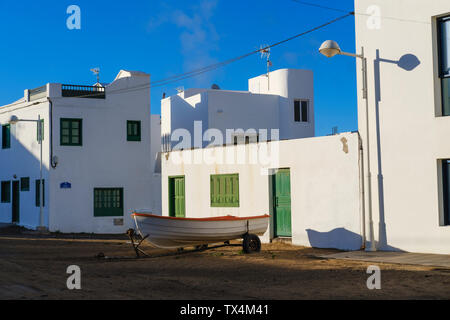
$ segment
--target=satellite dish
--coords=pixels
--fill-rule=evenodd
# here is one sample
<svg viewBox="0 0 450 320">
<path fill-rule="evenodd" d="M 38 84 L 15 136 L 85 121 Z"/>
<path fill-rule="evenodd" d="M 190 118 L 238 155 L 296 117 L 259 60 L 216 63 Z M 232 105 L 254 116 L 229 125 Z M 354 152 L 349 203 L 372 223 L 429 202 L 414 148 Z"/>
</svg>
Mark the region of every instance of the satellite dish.
<svg viewBox="0 0 450 320">
<path fill-rule="evenodd" d="M 216 90 L 220 90 L 220 89 L 219 85 L 215 84 L 212 84 L 211 89 Z"/>
</svg>

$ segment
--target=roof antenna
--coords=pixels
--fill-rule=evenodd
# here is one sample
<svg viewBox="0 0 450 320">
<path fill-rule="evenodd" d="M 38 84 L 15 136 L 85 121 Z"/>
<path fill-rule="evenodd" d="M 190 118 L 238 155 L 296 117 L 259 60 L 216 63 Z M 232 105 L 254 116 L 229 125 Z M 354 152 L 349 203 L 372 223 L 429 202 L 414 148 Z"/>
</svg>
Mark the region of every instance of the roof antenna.
<svg viewBox="0 0 450 320">
<path fill-rule="evenodd" d="M 265 57 L 267 64 L 267 71 L 268 87 L 268 91 L 270 91 L 270 80 L 269 78 L 270 68 L 272 65 L 272 63 L 270 59 L 271 52 L 270 51 L 270 46 L 268 45 L 262 45 L 261 47 L 260 45 L 261 58 L 264 59 Z"/>
<path fill-rule="evenodd" d="M 95 75 L 96 75 L 98 85 L 99 83 L 100 85 L 100 80 L 99 76 L 100 72 L 100 68 L 97 67 L 97 68 L 90 69 L 91 72 Z"/>
</svg>

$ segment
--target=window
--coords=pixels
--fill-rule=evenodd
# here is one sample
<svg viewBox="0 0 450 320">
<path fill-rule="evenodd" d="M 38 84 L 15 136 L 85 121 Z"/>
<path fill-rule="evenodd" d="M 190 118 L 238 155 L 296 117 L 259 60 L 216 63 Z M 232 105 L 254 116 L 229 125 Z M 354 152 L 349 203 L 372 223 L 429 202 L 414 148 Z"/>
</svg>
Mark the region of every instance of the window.
<svg viewBox="0 0 450 320">
<path fill-rule="evenodd" d="M 210 180 L 210 187 L 211 207 L 239 207 L 239 174 L 226 174 L 224 175 L 211 175 Z"/>
<path fill-rule="evenodd" d="M 42 120 L 44 119 L 40 120 L 41 129 L 42 139 L 43 141 L 44 139 L 44 120 Z M 39 128 L 37 125 L 37 129 L 36 136 L 37 141 L 39 141 Z"/>
<path fill-rule="evenodd" d="M 308 122 L 308 106 L 309 104 L 307 100 L 295 100 L 294 103 L 294 118 L 295 122 Z"/>
<path fill-rule="evenodd" d="M 10 126 L 9 124 L 2 126 L 2 149 L 9 149 L 11 144 Z"/>
<path fill-rule="evenodd" d="M 127 121 L 127 141 L 141 141 L 141 122 L 139 121 Z"/>
<path fill-rule="evenodd" d="M 1 184 L 1 202 L 4 203 L 10 203 L 11 201 L 11 182 L 9 181 L 2 181 Z"/>
<path fill-rule="evenodd" d="M 442 100 L 442 116 L 450 116 L 450 16 L 447 16 L 438 20 L 438 35 L 439 51 L 439 76 L 441 80 Z"/>
<path fill-rule="evenodd" d="M 41 198 L 40 191 L 41 191 L 40 184 L 40 180 L 36 180 L 35 183 L 35 203 L 36 207 L 40 207 L 40 202 Z M 43 194 L 42 199 L 43 197 L 43 202 L 42 206 L 45 207 L 45 180 L 42 180 L 42 186 Z"/>
<path fill-rule="evenodd" d="M 24 177 L 20 179 L 20 187 L 21 191 L 30 191 L 30 178 L 28 177 Z"/>
<path fill-rule="evenodd" d="M 60 144 L 63 146 L 82 146 L 82 119 L 74 119 L 60 118 Z"/>
<path fill-rule="evenodd" d="M 447 226 L 450 225 L 450 160 L 443 160 L 442 163 L 442 170 L 443 192 L 444 214 L 443 224 Z"/>
<path fill-rule="evenodd" d="M 123 216 L 123 188 L 94 188 L 94 216 L 98 217 Z"/>
</svg>

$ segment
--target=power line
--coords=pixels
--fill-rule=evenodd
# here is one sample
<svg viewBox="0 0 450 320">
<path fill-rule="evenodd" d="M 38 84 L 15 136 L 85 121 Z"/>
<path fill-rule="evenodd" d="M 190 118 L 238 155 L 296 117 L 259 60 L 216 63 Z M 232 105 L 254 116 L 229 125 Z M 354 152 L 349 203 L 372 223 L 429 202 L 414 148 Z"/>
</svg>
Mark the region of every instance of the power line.
<svg viewBox="0 0 450 320">
<path fill-rule="evenodd" d="M 354 15 L 360 16 L 373 17 L 374 17 L 382 19 L 392 20 L 396 21 L 405 22 L 415 23 L 430 24 L 430 22 L 416 20 L 408 19 L 404 19 L 396 17 L 382 16 L 374 16 L 371 14 L 359 12 L 354 11 Z M 297 3 L 303 5 L 329 10 L 341 12 L 349 12 L 347 11 L 348 10 L 331 7 L 321 5 L 304 1 L 298 0 L 290 0 Z"/>
</svg>

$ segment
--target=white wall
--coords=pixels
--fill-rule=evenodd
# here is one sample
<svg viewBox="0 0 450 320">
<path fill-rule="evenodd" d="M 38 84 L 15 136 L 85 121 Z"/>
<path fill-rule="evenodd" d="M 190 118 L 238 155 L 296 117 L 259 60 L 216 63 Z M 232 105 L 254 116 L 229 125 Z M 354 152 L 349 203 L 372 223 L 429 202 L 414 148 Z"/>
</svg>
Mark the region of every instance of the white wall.
<svg viewBox="0 0 450 320">
<path fill-rule="evenodd" d="M 359 198 L 358 134 L 347 133 L 336 136 L 279 141 L 279 164 L 275 168 L 290 168 L 291 176 L 292 240 L 294 244 L 321 247 L 333 247 L 343 249 L 359 249 L 361 245 L 361 220 Z M 163 215 L 168 215 L 168 180 L 170 176 L 185 175 L 186 217 L 206 217 L 226 215 L 245 216 L 252 216 L 264 214 L 273 214 L 270 189 L 270 175 L 262 174 L 261 170 L 264 166 L 247 162 L 240 164 L 219 164 L 220 155 L 230 151 L 234 152 L 239 148 L 244 148 L 249 155 L 250 149 L 268 145 L 270 151 L 276 142 L 259 144 L 251 144 L 244 146 L 230 146 L 165 153 L 162 158 L 162 199 Z M 210 174 L 239 173 L 240 204 L 239 208 L 210 208 Z M 186 162 L 180 164 L 176 161 L 179 157 L 192 155 L 192 159 L 202 159 L 205 153 L 209 153 L 216 161 L 198 164 Z M 266 242 L 270 240 L 272 233 L 269 229 L 262 239 Z M 344 146 L 348 149 L 346 153 Z"/>
<path fill-rule="evenodd" d="M 450 135 L 450 117 L 439 117 L 441 107 L 439 83 L 437 76 L 436 16 L 450 13 L 450 2 L 446 0 L 356 0 L 355 5 L 355 12 L 365 12 L 371 6 L 377 6 L 381 13 L 380 28 L 368 28 L 368 16 L 356 15 L 356 49 L 359 53 L 363 45 L 368 61 L 368 76 L 371 162 L 375 237 L 375 241 L 380 249 L 409 251 L 450 254 L 450 226 L 440 226 L 439 219 L 442 212 L 439 204 L 440 190 L 438 160 L 450 158 L 450 148 L 447 140 Z M 365 102 L 358 89 L 358 114 L 359 126 L 366 150 Z M 362 83 L 359 61 L 357 67 L 359 90 Z"/>
<path fill-rule="evenodd" d="M 37 112 L 41 111 L 45 121 L 44 157 L 46 186 L 46 207 L 50 213 L 46 223 L 50 231 L 100 233 L 122 233 L 134 225 L 130 215 L 131 211 L 137 209 L 148 209 L 156 214 L 161 212 L 161 179 L 160 174 L 155 173 L 156 155 L 160 148 L 160 123 L 159 116 L 150 116 L 150 92 L 148 88 L 127 91 L 128 88 L 149 85 L 149 76 L 141 73 L 121 72 L 119 77 L 106 88 L 106 99 L 78 98 L 61 98 L 61 84 L 48 84 L 49 97 L 53 103 L 53 153 L 59 160 L 56 168 L 49 169 L 50 152 L 49 147 L 49 103 L 44 103 L 17 110 L 10 106 L 0 109 L 0 122 L 5 123 L 12 113 L 21 118 L 37 118 Z M 35 208 L 35 200 L 34 181 L 38 174 L 38 146 L 36 142 L 36 126 L 28 123 L 20 123 L 13 127 L 13 136 L 18 138 L 20 143 L 12 141 L 10 150 L 0 150 L 1 167 L 0 176 L 1 180 L 12 180 L 11 176 L 16 173 L 18 177 L 30 176 L 31 192 L 21 192 L 21 215 L 20 224 L 33 229 L 38 225 L 39 208 Z M 124 188 L 124 217 L 94 217 L 94 188 L 117 188 Z M 82 146 L 61 146 L 60 141 L 60 118 L 82 118 Z M 127 120 L 141 120 L 141 142 L 127 141 Z M 11 222 L 11 204 L 0 204 L 0 222 Z M 71 184 L 71 189 L 61 189 L 60 184 L 66 182 Z M 114 225 L 114 219 L 123 219 L 123 225 Z M 28 105 L 22 102 L 19 107 Z"/>
<path fill-rule="evenodd" d="M 263 89 L 268 80 L 265 75 L 254 78 L 249 80 L 249 91 L 239 91 L 204 89 L 190 89 L 176 95 L 163 99 L 161 104 L 162 124 L 162 135 L 169 135 L 179 128 L 183 128 L 189 131 L 192 138 L 194 134 L 194 121 L 202 121 L 202 133 L 210 128 L 220 130 L 225 141 L 226 129 L 254 129 L 258 131 L 262 129 L 279 129 L 279 139 L 301 138 L 314 136 L 314 105 L 313 74 L 310 70 L 280 69 L 270 73 L 271 90 Z M 309 122 L 294 122 L 294 99 L 303 99 L 309 101 Z M 200 147 L 200 145 L 192 142 L 192 146 Z M 172 146 L 178 145 L 175 141 Z M 201 145 L 206 146 L 206 142 Z"/>
<path fill-rule="evenodd" d="M 37 140 L 37 127 L 36 123 L 30 122 L 20 122 L 15 125 L 11 125 L 11 149 L 0 149 L 0 181 L 19 181 L 23 177 L 30 177 L 30 191 L 20 191 L 20 225 L 30 228 L 34 228 L 39 225 L 39 208 L 35 204 L 35 181 L 39 179 L 40 167 L 40 146 Z M 49 194 L 48 190 L 49 180 L 49 108 L 45 98 L 33 102 L 44 102 L 31 107 L 23 107 L 32 104 L 26 102 L 0 108 L 0 125 L 7 124 L 11 116 L 14 115 L 21 119 L 37 120 L 39 115 L 44 121 L 43 164 L 43 179 L 45 179 L 45 196 L 44 221 L 48 225 L 48 214 Z M 0 222 L 9 223 L 12 221 L 12 193 L 11 196 L 11 203 L 0 203 Z M 0 130 L 0 142 L 2 132 Z"/>
</svg>

